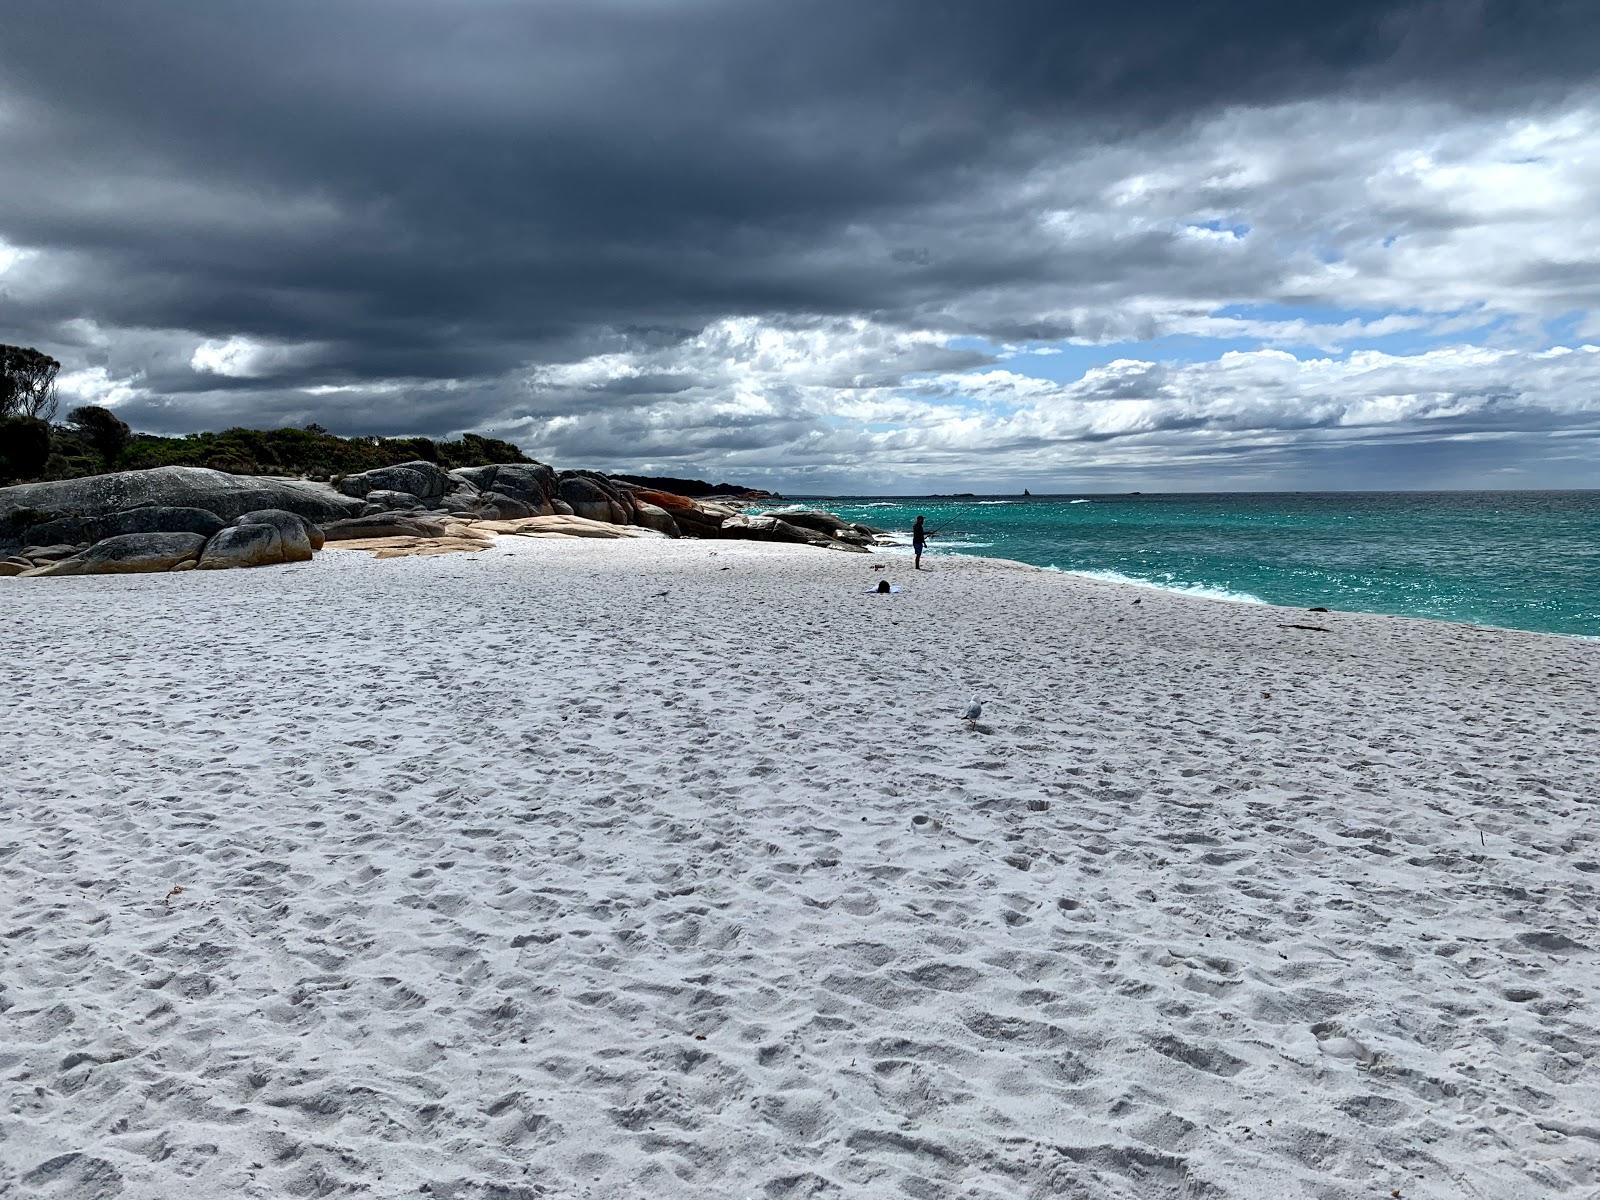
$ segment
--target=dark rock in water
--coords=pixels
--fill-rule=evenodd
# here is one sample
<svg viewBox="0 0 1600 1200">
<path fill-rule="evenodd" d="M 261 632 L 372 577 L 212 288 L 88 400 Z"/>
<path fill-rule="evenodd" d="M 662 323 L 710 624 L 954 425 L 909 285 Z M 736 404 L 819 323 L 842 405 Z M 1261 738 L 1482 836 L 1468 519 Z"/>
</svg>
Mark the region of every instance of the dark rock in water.
<svg viewBox="0 0 1600 1200">
<path fill-rule="evenodd" d="M 885 531 L 845 520 L 831 513 L 821 510 L 776 511 L 768 514 L 788 524 L 821 532 L 832 538 L 851 542 L 861 545 L 874 545 L 879 536 L 887 536 Z"/>
<path fill-rule="evenodd" d="M 830 536 L 836 536 L 842 531 L 853 529 L 850 523 L 832 514 L 821 510 L 801 510 L 799 511 L 785 511 L 769 514 L 788 524 L 816 530 Z"/>
<path fill-rule="evenodd" d="M 398 536 L 435 538 L 446 536 L 446 527 L 441 516 L 423 513 L 385 512 L 374 515 L 354 517 L 323 523 L 321 529 L 327 541 L 336 541 Z"/>
<path fill-rule="evenodd" d="M 283 540 L 286 561 L 308 561 L 312 556 L 312 552 L 321 548 L 325 543 L 325 535 L 320 527 L 296 514 L 281 510 L 266 509 L 244 514 L 232 523 L 235 527 L 253 524 L 267 525 L 276 529 Z"/>
<path fill-rule="evenodd" d="M 48 576 L 166 572 L 184 562 L 192 562 L 199 557 L 207 542 L 205 537 L 197 533 L 177 532 L 155 532 L 118 535 L 100 541 L 78 554 L 36 569 L 29 575 Z"/>
<path fill-rule="evenodd" d="M 820 531 L 791 524 L 773 515 L 748 516 L 737 513 L 724 520 L 720 528 L 721 536 L 746 540 L 768 541 L 810 545 L 824 548 L 863 553 L 868 553 L 866 547 L 835 539 Z"/>
<path fill-rule="evenodd" d="M 201 554 L 198 569 L 204 570 L 229 569 L 279 564 L 288 560 L 283 538 L 276 526 L 265 524 L 247 524 L 227 527 L 209 540 Z"/>
<path fill-rule="evenodd" d="M 440 499 L 449 488 L 451 481 L 445 471 L 436 464 L 424 459 L 370 470 L 343 477 L 337 484 L 338 491 L 347 496 L 367 499 L 373 491 L 381 491 L 405 493 L 427 501 Z"/>
<path fill-rule="evenodd" d="M 26 540 L 36 544 L 97 542 L 115 536 L 144 533 L 192 533 L 209 537 L 221 529 L 226 522 L 214 513 L 202 508 L 148 505 L 95 516 L 66 516 L 31 526 L 22 533 Z"/>
<path fill-rule="evenodd" d="M 173 466 L 0 488 L 0 551 L 21 545 L 25 529 L 63 518 L 92 518 L 149 506 L 202 509 L 226 522 L 254 509 L 279 508 L 321 522 L 351 516 L 360 511 L 361 502 L 339 494 L 325 485 L 262 477 L 237 476 L 204 468 Z"/>
</svg>

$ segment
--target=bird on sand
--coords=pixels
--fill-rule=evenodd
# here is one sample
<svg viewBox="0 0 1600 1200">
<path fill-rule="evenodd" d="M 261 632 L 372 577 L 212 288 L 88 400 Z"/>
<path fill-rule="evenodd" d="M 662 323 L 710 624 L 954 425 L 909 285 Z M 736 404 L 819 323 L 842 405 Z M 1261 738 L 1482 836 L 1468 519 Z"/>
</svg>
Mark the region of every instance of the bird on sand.
<svg viewBox="0 0 1600 1200">
<path fill-rule="evenodd" d="M 978 698 L 974 697 L 965 710 L 962 718 L 970 724 L 975 723 L 981 715 L 982 711 L 982 704 Z"/>
</svg>

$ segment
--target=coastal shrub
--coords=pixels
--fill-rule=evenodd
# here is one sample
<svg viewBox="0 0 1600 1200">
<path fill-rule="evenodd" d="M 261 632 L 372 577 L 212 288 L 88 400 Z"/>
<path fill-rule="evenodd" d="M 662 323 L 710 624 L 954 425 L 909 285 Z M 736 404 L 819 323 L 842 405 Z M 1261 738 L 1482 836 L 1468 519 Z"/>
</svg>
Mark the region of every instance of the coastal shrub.
<svg viewBox="0 0 1600 1200">
<path fill-rule="evenodd" d="M 418 460 L 433 462 L 446 469 L 502 463 L 531 463 L 513 443 L 468 432 L 458 440 L 437 442 L 422 436 L 388 438 L 368 436 L 340 437 L 315 424 L 302 428 L 255 429 L 242 427 L 170 437 L 130 432 L 126 423 L 109 410 L 96 406 L 75 408 L 63 424 L 51 426 L 46 421 L 13 413 L 0 417 L 0 483 L 72 478 L 119 470 L 139 470 L 167 466 L 196 466 L 245 475 L 274 475 L 330 478 Z"/>
<path fill-rule="evenodd" d="M 435 460 L 448 469 L 481 466 L 499 463 L 515 463 L 530 462 L 515 445 L 505 441 L 468 433 L 460 441 L 438 443 L 438 456 Z"/>
<path fill-rule="evenodd" d="M 341 437 L 316 426 L 304 428 L 253 429 L 239 428 L 174 437 L 134 434 L 119 462 L 123 470 L 172 465 L 204 466 L 235 473 L 326 477 L 351 474 L 420 459 L 448 468 L 529 461 L 514 444 L 469 433 L 457 442 L 437 442 L 425 437 Z"/>
<path fill-rule="evenodd" d="M 439 462 L 439 448 L 433 440 L 425 437 L 413 437 L 400 439 L 384 439 L 384 448 L 405 455 L 398 461 L 420 461 Z"/>
<path fill-rule="evenodd" d="M 0 343 L 0 417 L 18 416 L 48 422 L 54 419 L 58 405 L 56 377 L 61 365 L 59 361 L 35 349 Z"/>
<path fill-rule="evenodd" d="M 85 405 L 73 409 L 68 415 L 67 423 L 100 457 L 107 469 L 113 468 L 131 439 L 131 430 L 129 425 L 103 406 Z"/>
<path fill-rule="evenodd" d="M 51 429 L 45 421 L 31 416 L 9 415 L 0 417 L 0 485 L 34 480 L 43 473 L 51 453 Z"/>
</svg>

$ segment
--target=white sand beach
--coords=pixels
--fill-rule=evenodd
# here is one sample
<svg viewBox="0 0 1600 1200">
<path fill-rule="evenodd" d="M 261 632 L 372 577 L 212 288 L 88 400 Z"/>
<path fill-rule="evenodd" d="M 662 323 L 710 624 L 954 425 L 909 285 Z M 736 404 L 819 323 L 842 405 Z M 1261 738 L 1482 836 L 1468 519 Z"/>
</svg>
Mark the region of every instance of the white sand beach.
<svg viewBox="0 0 1600 1200">
<path fill-rule="evenodd" d="M 0 803 L 0 1197 L 149 1200 L 222 1197 L 632 1198 L 1479 1197 L 1600 1197 L 1600 643 L 1379 617 L 1239 605 L 1106 584 L 995 561 L 941 558 L 916 575 L 906 559 L 737 542 L 503 540 L 487 553 L 389 561 L 328 549 L 313 564 L 212 573 L 0 581 L 0 629 L 11 652 Z M 902 591 L 869 596 L 877 561 Z M 974 694 L 986 705 L 975 728 L 959 719 Z"/>
</svg>

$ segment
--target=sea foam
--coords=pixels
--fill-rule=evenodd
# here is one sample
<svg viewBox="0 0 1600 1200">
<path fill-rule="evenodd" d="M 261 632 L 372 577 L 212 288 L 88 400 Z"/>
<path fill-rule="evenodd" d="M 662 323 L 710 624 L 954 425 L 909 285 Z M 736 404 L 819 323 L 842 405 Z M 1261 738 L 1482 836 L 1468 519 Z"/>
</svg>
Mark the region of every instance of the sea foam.
<svg viewBox="0 0 1600 1200">
<path fill-rule="evenodd" d="M 1254 594 L 1203 584 L 1181 584 L 1167 583 L 1130 576 L 1110 570 L 1082 569 L 1062 572 L 1101 581 L 1141 587 L 1193 596 L 1247 604 L 1263 605 L 1268 602 Z M 1063 569 L 1052 565 L 1049 569 L 1060 571 Z"/>
</svg>

